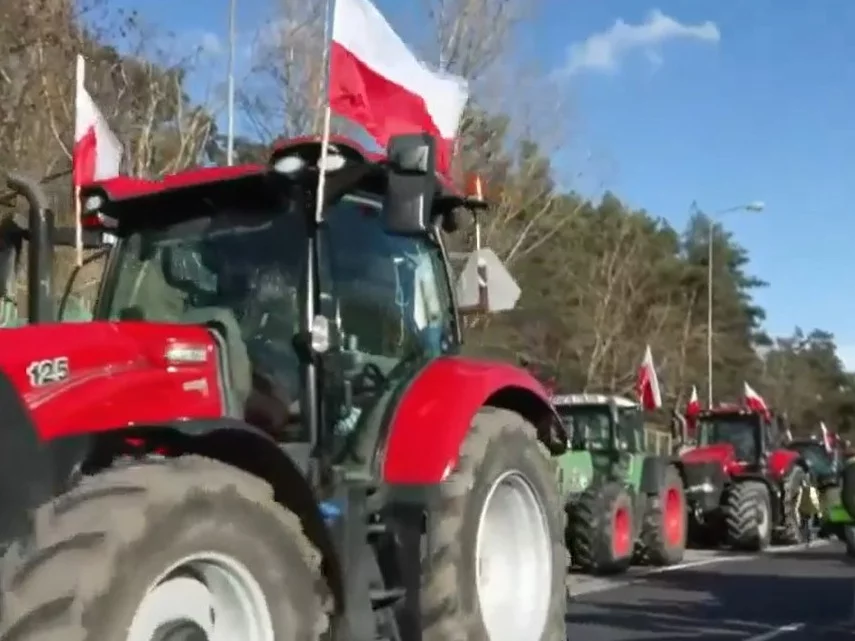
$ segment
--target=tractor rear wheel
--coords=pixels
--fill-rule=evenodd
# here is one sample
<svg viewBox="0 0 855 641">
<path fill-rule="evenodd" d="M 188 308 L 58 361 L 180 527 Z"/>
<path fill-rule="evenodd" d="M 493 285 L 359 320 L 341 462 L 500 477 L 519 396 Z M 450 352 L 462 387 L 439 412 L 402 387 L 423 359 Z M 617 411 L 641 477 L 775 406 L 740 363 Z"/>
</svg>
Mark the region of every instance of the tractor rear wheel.
<svg viewBox="0 0 855 641">
<path fill-rule="evenodd" d="M 687 524 L 688 518 L 684 488 L 681 476 L 675 467 L 669 466 L 666 471 L 665 481 L 659 495 L 651 497 L 645 512 L 640 535 L 641 547 L 640 555 L 644 562 L 660 566 L 674 565 L 681 562 L 684 556 L 687 538 Z"/>
<path fill-rule="evenodd" d="M 757 481 L 742 481 L 732 486 L 726 496 L 724 508 L 727 542 L 735 549 L 750 551 L 760 551 L 766 548 L 770 541 L 771 529 L 771 503 L 769 490 L 764 483 Z"/>
<path fill-rule="evenodd" d="M 169 639 L 268 641 L 317 641 L 329 626 L 329 601 L 320 566 L 320 555 L 303 533 L 299 518 L 274 502 L 272 488 L 263 481 L 225 464 L 196 456 L 129 463 L 84 479 L 78 486 L 38 509 L 34 519 L 35 528 L 30 540 L 13 542 L 0 563 L 3 609 L 0 636 L 4 641 L 66 640 L 71 641 L 151 641 Z"/>
<path fill-rule="evenodd" d="M 423 641 L 561 641 L 565 640 L 566 576 L 566 553 L 564 549 L 564 523 L 557 483 L 557 469 L 539 441 L 534 426 L 512 411 L 487 407 L 476 414 L 454 470 L 440 486 L 440 499 L 428 515 L 422 594 Z"/>
<path fill-rule="evenodd" d="M 571 508 L 567 535 L 572 561 L 584 571 L 595 574 L 614 574 L 626 571 L 632 561 L 635 531 L 633 501 L 627 489 L 620 482 L 609 482 L 603 485 L 595 485 L 588 488 Z"/>
<path fill-rule="evenodd" d="M 807 473 L 802 467 L 796 465 L 788 471 L 783 480 L 782 521 L 775 537 L 775 543 L 787 545 L 796 544 L 804 541 L 806 533 L 802 523 L 800 511 L 800 503 L 802 499 L 802 492 L 810 492 L 809 479 Z"/>
</svg>

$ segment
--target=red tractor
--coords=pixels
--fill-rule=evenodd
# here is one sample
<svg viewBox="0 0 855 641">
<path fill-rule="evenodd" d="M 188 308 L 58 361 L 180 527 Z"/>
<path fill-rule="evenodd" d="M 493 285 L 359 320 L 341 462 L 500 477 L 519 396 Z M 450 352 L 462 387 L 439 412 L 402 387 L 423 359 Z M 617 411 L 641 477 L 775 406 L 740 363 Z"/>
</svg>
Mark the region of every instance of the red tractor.
<svg viewBox="0 0 855 641">
<path fill-rule="evenodd" d="M 565 554 L 563 512 L 550 455 L 564 449 L 567 438 L 541 384 L 519 367 L 460 356 L 461 330 L 440 229 L 453 230 L 460 210 L 478 206 L 437 179 L 433 139 L 411 134 L 393 139 L 385 158 L 368 154 L 349 141 L 336 141 L 325 155 L 314 138 L 278 145 L 268 165 L 197 169 L 153 182 L 118 177 L 82 190 L 86 228 L 116 236 L 90 323 L 47 323 L 36 309 L 29 326 L 0 332 L 0 381 L 5 427 L 0 433 L 1 638 L 5 640 L 162 641 L 183 639 L 227 641 L 459 641 L 559 641 L 565 639 Z M 30 189 L 31 231 L 42 231 L 41 255 L 49 249 L 51 217 L 37 188 Z M 316 215 L 319 172 L 326 182 Z"/>
<path fill-rule="evenodd" d="M 738 549 L 757 551 L 764 549 L 771 543 L 792 544 L 801 541 L 803 535 L 798 512 L 798 502 L 802 489 L 808 484 L 808 467 L 798 452 L 783 447 L 780 425 L 783 419 L 770 414 L 766 415 L 737 406 L 722 405 L 700 413 L 692 446 L 679 455 L 679 464 L 685 481 L 687 502 L 690 512 L 690 538 L 693 542 L 724 543 Z"/>
</svg>

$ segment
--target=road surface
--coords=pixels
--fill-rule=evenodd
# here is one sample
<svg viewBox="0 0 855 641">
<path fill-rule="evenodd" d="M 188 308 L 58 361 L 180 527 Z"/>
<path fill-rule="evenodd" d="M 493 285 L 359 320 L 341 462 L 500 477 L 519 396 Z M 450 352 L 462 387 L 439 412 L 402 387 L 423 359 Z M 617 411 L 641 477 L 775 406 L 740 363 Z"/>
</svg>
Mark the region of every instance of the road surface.
<svg viewBox="0 0 855 641">
<path fill-rule="evenodd" d="M 760 555 L 737 555 L 728 552 L 690 551 L 681 566 L 660 570 L 634 569 L 625 577 L 603 579 L 574 575 L 570 577 L 571 603 L 568 609 L 568 641 L 824 641 L 855 641 L 855 564 L 845 558 L 842 544 L 832 543 L 814 547 L 782 550 Z"/>
</svg>

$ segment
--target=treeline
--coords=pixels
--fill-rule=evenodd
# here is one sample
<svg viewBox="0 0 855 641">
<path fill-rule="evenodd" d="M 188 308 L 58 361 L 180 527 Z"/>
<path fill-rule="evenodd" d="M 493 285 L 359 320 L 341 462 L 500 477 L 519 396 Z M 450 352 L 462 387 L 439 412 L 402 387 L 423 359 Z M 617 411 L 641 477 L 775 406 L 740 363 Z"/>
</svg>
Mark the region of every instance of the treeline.
<svg viewBox="0 0 855 641">
<path fill-rule="evenodd" d="M 524 290 L 516 311 L 467 321 L 468 350 L 514 359 L 527 359 L 566 390 L 610 390 L 630 394 L 644 345 L 649 342 L 657 359 L 667 406 L 684 403 L 693 383 L 706 398 L 707 260 L 710 220 L 697 213 L 682 230 L 648 212 L 629 208 L 610 192 L 592 202 L 572 190 L 575 178 L 556 172 L 549 158 L 573 145 L 560 124 L 572 119 L 563 88 L 525 62 L 515 46 L 532 8 L 526 0 L 422 0 L 412 11 L 423 11 L 422 27 L 413 39 L 423 55 L 470 79 L 474 97 L 463 128 L 459 171 L 476 170 L 484 177 L 492 207 L 483 224 L 484 240 L 504 259 Z M 87 85 L 126 147 L 125 170 L 132 175 L 156 176 L 194 165 L 224 162 L 224 139 L 216 124 L 223 121 L 222 62 L 209 47 L 187 45 L 186 34 L 170 35 L 140 15 L 117 13 L 101 0 L 32 0 L 0 7 L 0 168 L 30 172 L 47 180 L 56 211 L 70 223 L 70 153 L 73 135 L 73 59 L 81 51 L 89 60 Z M 804 431 L 814 430 L 818 420 L 845 431 L 855 430 L 855 382 L 837 357 L 833 336 L 820 330 L 795 330 L 791 337 L 771 338 L 763 330 L 764 313 L 752 298 L 757 288 L 768 285 L 751 273 L 748 253 L 724 227 L 714 224 L 714 381 L 716 399 L 735 400 L 745 379 Z M 258 158 L 275 138 L 317 130 L 320 121 L 323 17 L 321 0 L 279 0 L 272 20 L 241 39 L 252 46 L 238 82 L 241 134 L 237 147 L 239 159 Z M 472 248 L 472 228 L 449 241 L 459 249 Z M 0 193 L 0 208 L 12 203 Z M 57 266 L 60 279 L 68 265 Z"/>
</svg>

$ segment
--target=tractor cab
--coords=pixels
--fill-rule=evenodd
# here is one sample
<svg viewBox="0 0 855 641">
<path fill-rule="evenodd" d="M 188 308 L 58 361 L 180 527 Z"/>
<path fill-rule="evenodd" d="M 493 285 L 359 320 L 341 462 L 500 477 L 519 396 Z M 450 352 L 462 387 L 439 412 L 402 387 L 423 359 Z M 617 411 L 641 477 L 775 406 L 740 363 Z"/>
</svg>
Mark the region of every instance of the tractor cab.
<svg viewBox="0 0 855 641">
<path fill-rule="evenodd" d="M 571 449 L 607 452 L 619 452 L 638 453 L 643 447 L 643 413 L 639 405 L 624 397 L 598 394 L 569 394 L 554 396 L 552 400 L 568 432 Z"/>
<path fill-rule="evenodd" d="M 733 405 L 720 405 L 710 410 L 703 411 L 698 415 L 695 437 L 696 446 L 691 456 L 696 457 L 705 452 L 719 457 L 729 465 L 742 468 L 756 469 L 763 464 L 771 450 L 775 448 L 780 440 L 781 431 L 779 425 L 782 419 L 774 415 L 766 416 L 754 411 Z"/>
</svg>

